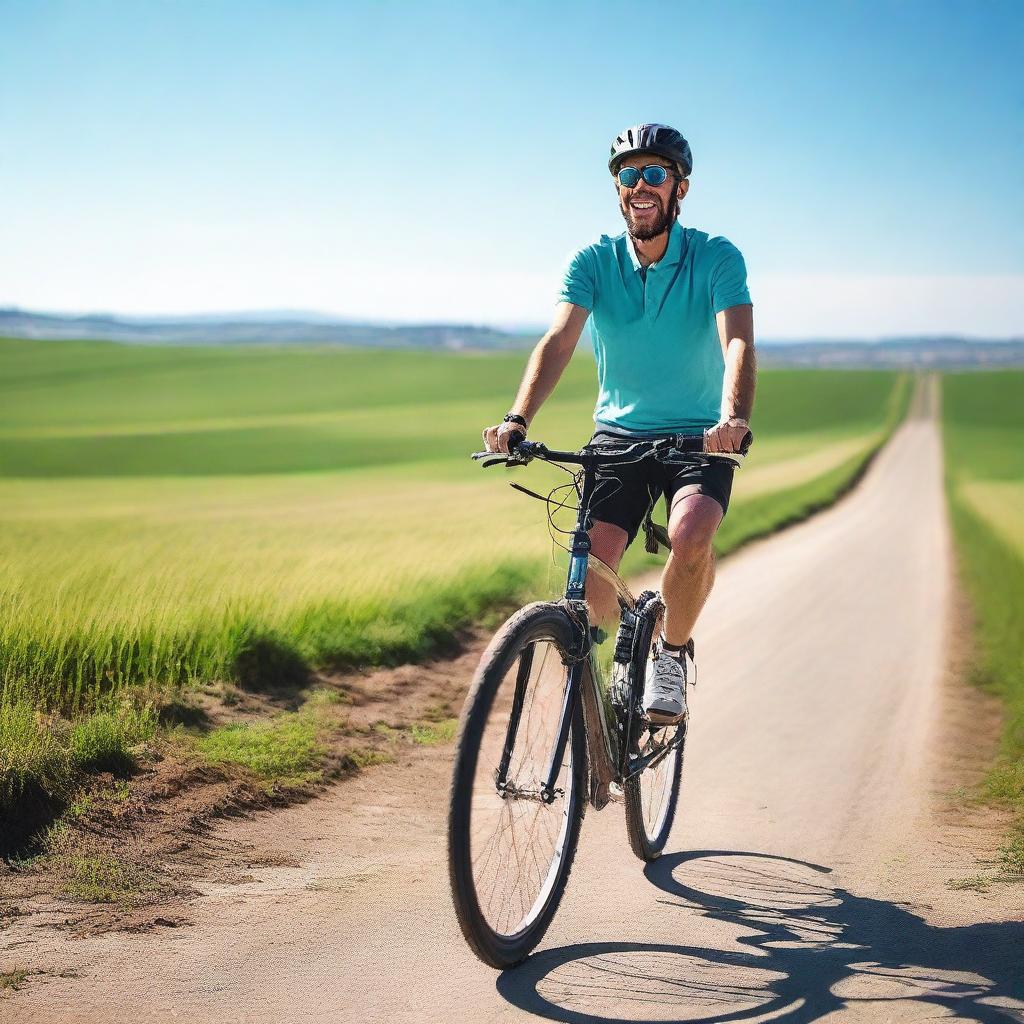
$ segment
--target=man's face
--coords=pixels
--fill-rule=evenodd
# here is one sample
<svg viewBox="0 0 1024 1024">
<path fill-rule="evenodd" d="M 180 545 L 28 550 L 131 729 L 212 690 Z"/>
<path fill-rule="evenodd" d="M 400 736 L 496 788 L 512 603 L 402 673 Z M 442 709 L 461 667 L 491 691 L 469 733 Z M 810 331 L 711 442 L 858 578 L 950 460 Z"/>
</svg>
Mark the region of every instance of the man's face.
<svg viewBox="0 0 1024 1024">
<path fill-rule="evenodd" d="M 678 178 L 678 170 L 670 161 L 655 155 L 641 153 L 625 158 L 618 167 L 633 167 L 639 170 L 648 165 L 657 164 L 665 167 L 670 174 L 660 186 L 651 186 L 641 177 L 635 187 L 627 188 L 621 185 L 616 176 L 615 183 L 619 196 L 620 210 L 627 224 L 628 233 L 637 240 L 649 240 L 666 231 L 677 217 L 679 202 L 685 195 L 688 187 L 688 180 Z"/>
</svg>

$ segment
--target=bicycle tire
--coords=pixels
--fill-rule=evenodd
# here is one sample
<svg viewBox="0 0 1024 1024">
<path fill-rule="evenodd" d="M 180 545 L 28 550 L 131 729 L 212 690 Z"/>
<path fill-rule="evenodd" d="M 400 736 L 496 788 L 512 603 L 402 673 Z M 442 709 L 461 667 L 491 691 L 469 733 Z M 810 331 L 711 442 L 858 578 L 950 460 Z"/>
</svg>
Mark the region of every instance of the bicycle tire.
<svg viewBox="0 0 1024 1024">
<path fill-rule="evenodd" d="M 650 768 L 638 776 L 626 780 L 623 785 L 623 797 L 628 840 L 634 853 L 641 861 L 650 862 L 660 856 L 666 846 L 676 815 L 680 791 L 687 724 L 666 727 L 664 741 L 671 740 L 682 729 L 682 736 L 678 746 L 656 767 L 662 795 L 657 814 L 651 815 L 651 796 L 643 790 L 646 775 L 648 787 L 652 785 L 655 777 L 647 774 L 656 770 Z M 655 630 L 660 617 L 655 614 L 643 614 L 639 624 L 631 669 L 636 694 L 641 693 L 647 665 L 655 640 Z M 645 592 L 637 602 L 646 605 L 652 600 L 661 598 L 651 592 Z"/>
<path fill-rule="evenodd" d="M 576 629 L 563 608 L 550 603 L 536 603 L 519 610 L 498 630 L 482 657 L 464 706 L 458 734 L 450 795 L 448 825 L 448 858 L 450 883 L 456 915 L 463 934 L 474 953 L 488 965 L 501 969 L 521 962 L 542 939 L 560 903 L 574 859 L 587 797 L 587 758 L 582 709 L 577 699 L 570 727 L 563 770 L 565 785 L 561 806 L 513 796 L 513 804 L 526 806 L 523 818 L 534 812 L 527 800 L 555 813 L 546 824 L 557 822 L 553 854 L 545 876 L 543 865 L 537 869 L 540 889 L 525 918 L 507 933 L 493 923 L 483 908 L 474 873 L 473 840 L 474 786 L 479 791 L 476 809 L 486 828 L 485 800 L 499 809 L 496 813 L 502 818 L 510 800 L 500 795 L 501 804 L 495 804 L 497 789 L 487 793 L 486 778 L 494 779 L 487 757 L 494 752 L 493 738 L 507 727 L 511 714 L 495 708 L 498 699 L 515 699 L 517 668 L 527 647 L 536 652 L 539 644 L 550 644 L 564 658 L 577 647 Z M 563 684 L 569 670 L 560 664 L 552 670 L 552 686 L 560 671 Z M 488 742 L 485 771 L 478 771 L 482 746 Z M 546 758 L 538 754 L 527 768 L 516 769 L 526 773 Z M 550 729 L 556 732 L 557 713 Z"/>
</svg>

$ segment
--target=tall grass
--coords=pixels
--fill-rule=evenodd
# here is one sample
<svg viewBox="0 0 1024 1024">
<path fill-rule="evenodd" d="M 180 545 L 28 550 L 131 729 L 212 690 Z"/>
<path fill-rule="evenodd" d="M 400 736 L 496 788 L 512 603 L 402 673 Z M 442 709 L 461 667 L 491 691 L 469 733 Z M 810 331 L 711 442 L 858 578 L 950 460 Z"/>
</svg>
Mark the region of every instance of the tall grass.
<svg viewBox="0 0 1024 1024">
<path fill-rule="evenodd" d="M 1007 709 L 1000 758 L 986 784 L 989 795 L 1016 807 L 1020 816 L 1018 838 L 1007 845 L 1007 860 L 1024 872 L 1024 626 L 1024 404 L 1024 373 L 1006 371 L 997 373 L 955 374 L 944 377 L 944 442 L 947 459 L 947 490 L 961 573 L 975 613 L 975 655 L 971 677 L 978 684 L 1001 697 Z"/>
</svg>

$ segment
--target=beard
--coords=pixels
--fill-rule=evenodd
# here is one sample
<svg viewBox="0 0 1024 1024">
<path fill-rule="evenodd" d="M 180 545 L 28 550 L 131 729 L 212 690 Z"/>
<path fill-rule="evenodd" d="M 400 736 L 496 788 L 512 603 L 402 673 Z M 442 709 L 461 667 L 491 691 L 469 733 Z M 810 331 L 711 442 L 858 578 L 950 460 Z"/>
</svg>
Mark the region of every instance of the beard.
<svg viewBox="0 0 1024 1024">
<path fill-rule="evenodd" d="M 659 206 L 658 213 L 652 218 L 650 222 L 641 226 L 637 224 L 632 210 L 626 202 L 620 202 L 620 210 L 626 223 L 629 235 L 634 239 L 640 241 L 646 241 L 654 238 L 667 231 L 678 215 L 679 205 L 677 196 L 673 191 L 666 210 L 661 211 L 658 197 L 653 197 L 653 201 Z"/>
</svg>

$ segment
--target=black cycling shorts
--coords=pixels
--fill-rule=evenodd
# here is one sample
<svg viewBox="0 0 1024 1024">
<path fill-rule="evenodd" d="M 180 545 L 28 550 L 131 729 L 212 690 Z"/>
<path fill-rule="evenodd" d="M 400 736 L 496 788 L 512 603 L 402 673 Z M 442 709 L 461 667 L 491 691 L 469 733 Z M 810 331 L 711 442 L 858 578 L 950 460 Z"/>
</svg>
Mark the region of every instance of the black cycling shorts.
<svg viewBox="0 0 1024 1024">
<path fill-rule="evenodd" d="M 667 511 L 671 510 L 672 501 L 678 494 L 700 493 L 713 498 L 722 506 L 724 516 L 728 509 L 735 469 L 733 464 L 717 460 L 707 465 L 667 466 L 653 457 L 634 463 L 598 467 L 591 513 L 592 519 L 617 525 L 628 534 L 628 543 L 632 543 L 648 512 L 660 496 L 665 498 Z M 598 429 L 591 439 L 590 444 L 622 443 L 629 440 L 618 434 Z"/>
</svg>

